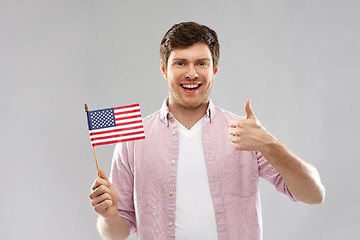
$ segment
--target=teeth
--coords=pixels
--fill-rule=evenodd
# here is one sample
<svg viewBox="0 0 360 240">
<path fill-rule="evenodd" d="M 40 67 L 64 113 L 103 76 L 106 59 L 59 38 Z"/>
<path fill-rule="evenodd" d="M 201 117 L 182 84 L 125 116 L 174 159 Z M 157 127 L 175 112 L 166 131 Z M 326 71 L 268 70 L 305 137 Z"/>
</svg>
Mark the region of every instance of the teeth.
<svg viewBox="0 0 360 240">
<path fill-rule="evenodd" d="M 196 84 L 197 85 L 189 84 L 185 84 L 187 85 L 183 85 L 183 87 L 188 88 L 196 88 L 200 85 Z"/>
</svg>

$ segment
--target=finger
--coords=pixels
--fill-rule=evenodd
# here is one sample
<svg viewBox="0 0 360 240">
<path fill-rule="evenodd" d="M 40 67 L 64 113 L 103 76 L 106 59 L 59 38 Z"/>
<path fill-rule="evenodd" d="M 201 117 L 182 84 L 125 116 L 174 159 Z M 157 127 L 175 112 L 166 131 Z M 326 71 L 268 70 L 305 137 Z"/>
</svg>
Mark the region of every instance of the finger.
<svg viewBox="0 0 360 240">
<path fill-rule="evenodd" d="M 99 187 L 99 186 L 103 185 L 108 186 L 109 182 L 107 180 L 100 178 L 96 178 L 94 182 L 91 187 L 92 192 L 93 191 Z"/>
<path fill-rule="evenodd" d="M 110 194 L 109 193 L 106 193 L 102 194 L 99 196 L 93 199 L 90 200 L 92 200 L 91 202 L 92 206 L 95 206 L 103 202 L 103 201 L 110 200 L 112 201 L 112 198 Z"/>
<path fill-rule="evenodd" d="M 94 206 L 93 207 L 96 212 L 100 214 L 104 212 L 107 209 L 112 206 L 113 203 L 112 200 L 105 200 L 100 203 Z"/>
<path fill-rule="evenodd" d="M 99 171 L 99 177 L 106 180 L 107 181 L 109 181 L 104 171 L 102 171 L 104 170 L 100 168 Z"/>
<path fill-rule="evenodd" d="M 109 185 L 109 181 L 105 173 L 102 169 L 99 169 L 98 176 L 99 176 L 94 182 L 91 188 L 93 190 L 94 190 L 101 185 L 105 185 L 107 186 Z"/>
<path fill-rule="evenodd" d="M 231 127 L 228 128 L 228 133 L 231 135 L 235 135 L 236 129 L 237 128 Z"/>
<path fill-rule="evenodd" d="M 235 128 L 237 124 L 237 123 L 236 119 L 232 119 L 231 121 L 230 119 L 228 126 L 231 128 Z"/>
<path fill-rule="evenodd" d="M 247 99 L 246 103 L 245 104 L 245 110 L 247 117 L 247 119 L 256 119 L 255 114 L 254 114 L 250 104 L 250 99 Z"/>
<path fill-rule="evenodd" d="M 237 143 L 237 137 L 233 135 L 229 135 L 230 142 L 235 143 Z"/>
<path fill-rule="evenodd" d="M 92 199 L 94 199 L 99 196 L 106 193 L 111 194 L 111 190 L 106 186 L 104 185 L 100 185 L 100 186 L 91 192 L 89 196 Z"/>
<path fill-rule="evenodd" d="M 244 120 L 245 119 L 233 119 L 229 121 L 228 126 L 231 128 L 235 128 L 240 127 Z"/>
</svg>

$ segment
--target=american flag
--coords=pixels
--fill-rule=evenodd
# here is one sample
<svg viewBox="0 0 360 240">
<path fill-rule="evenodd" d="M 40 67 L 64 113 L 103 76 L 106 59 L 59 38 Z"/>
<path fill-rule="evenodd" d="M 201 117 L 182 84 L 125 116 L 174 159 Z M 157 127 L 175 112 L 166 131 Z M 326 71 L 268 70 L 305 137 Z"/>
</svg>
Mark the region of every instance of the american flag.
<svg viewBox="0 0 360 240">
<path fill-rule="evenodd" d="M 98 110 L 90 111 L 87 112 L 88 123 L 89 129 L 90 139 L 93 146 L 102 145 L 135 140 L 145 139 L 145 135 L 143 125 L 139 104 L 130 105 L 117 107 Z"/>
</svg>

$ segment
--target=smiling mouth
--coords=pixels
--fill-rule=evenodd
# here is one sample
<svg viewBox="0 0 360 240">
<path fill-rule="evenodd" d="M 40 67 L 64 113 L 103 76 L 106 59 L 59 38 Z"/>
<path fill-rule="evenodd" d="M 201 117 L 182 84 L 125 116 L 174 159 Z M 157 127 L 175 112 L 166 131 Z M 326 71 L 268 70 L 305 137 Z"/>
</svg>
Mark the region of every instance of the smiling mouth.
<svg viewBox="0 0 360 240">
<path fill-rule="evenodd" d="M 196 83 L 192 84 L 180 84 L 181 87 L 188 90 L 193 90 L 197 89 L 202 85 L 198 83 L 194 84 Z"/>
</svg>

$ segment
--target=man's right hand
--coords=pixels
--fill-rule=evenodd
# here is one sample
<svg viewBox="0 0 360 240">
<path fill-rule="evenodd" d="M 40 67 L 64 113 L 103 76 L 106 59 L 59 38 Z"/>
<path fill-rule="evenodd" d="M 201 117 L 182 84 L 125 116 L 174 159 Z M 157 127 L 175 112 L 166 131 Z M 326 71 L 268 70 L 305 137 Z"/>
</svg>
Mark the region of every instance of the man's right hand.
<svg viewBox="0 0 360 240">
<path fill-rule="evenodd" d="M 113 219 L 118 216 L 118 198 L 119 200 L 118 194 L 115 188 L 112 184 L 108 179 L 106 175 L 101 168 L 99 171 L 99 176 L 94 182 L 91 188 L 91 192 L 89 196 L 91 200 L 91 204 L 96 212 L 106 219 Z"/>
</svg>

